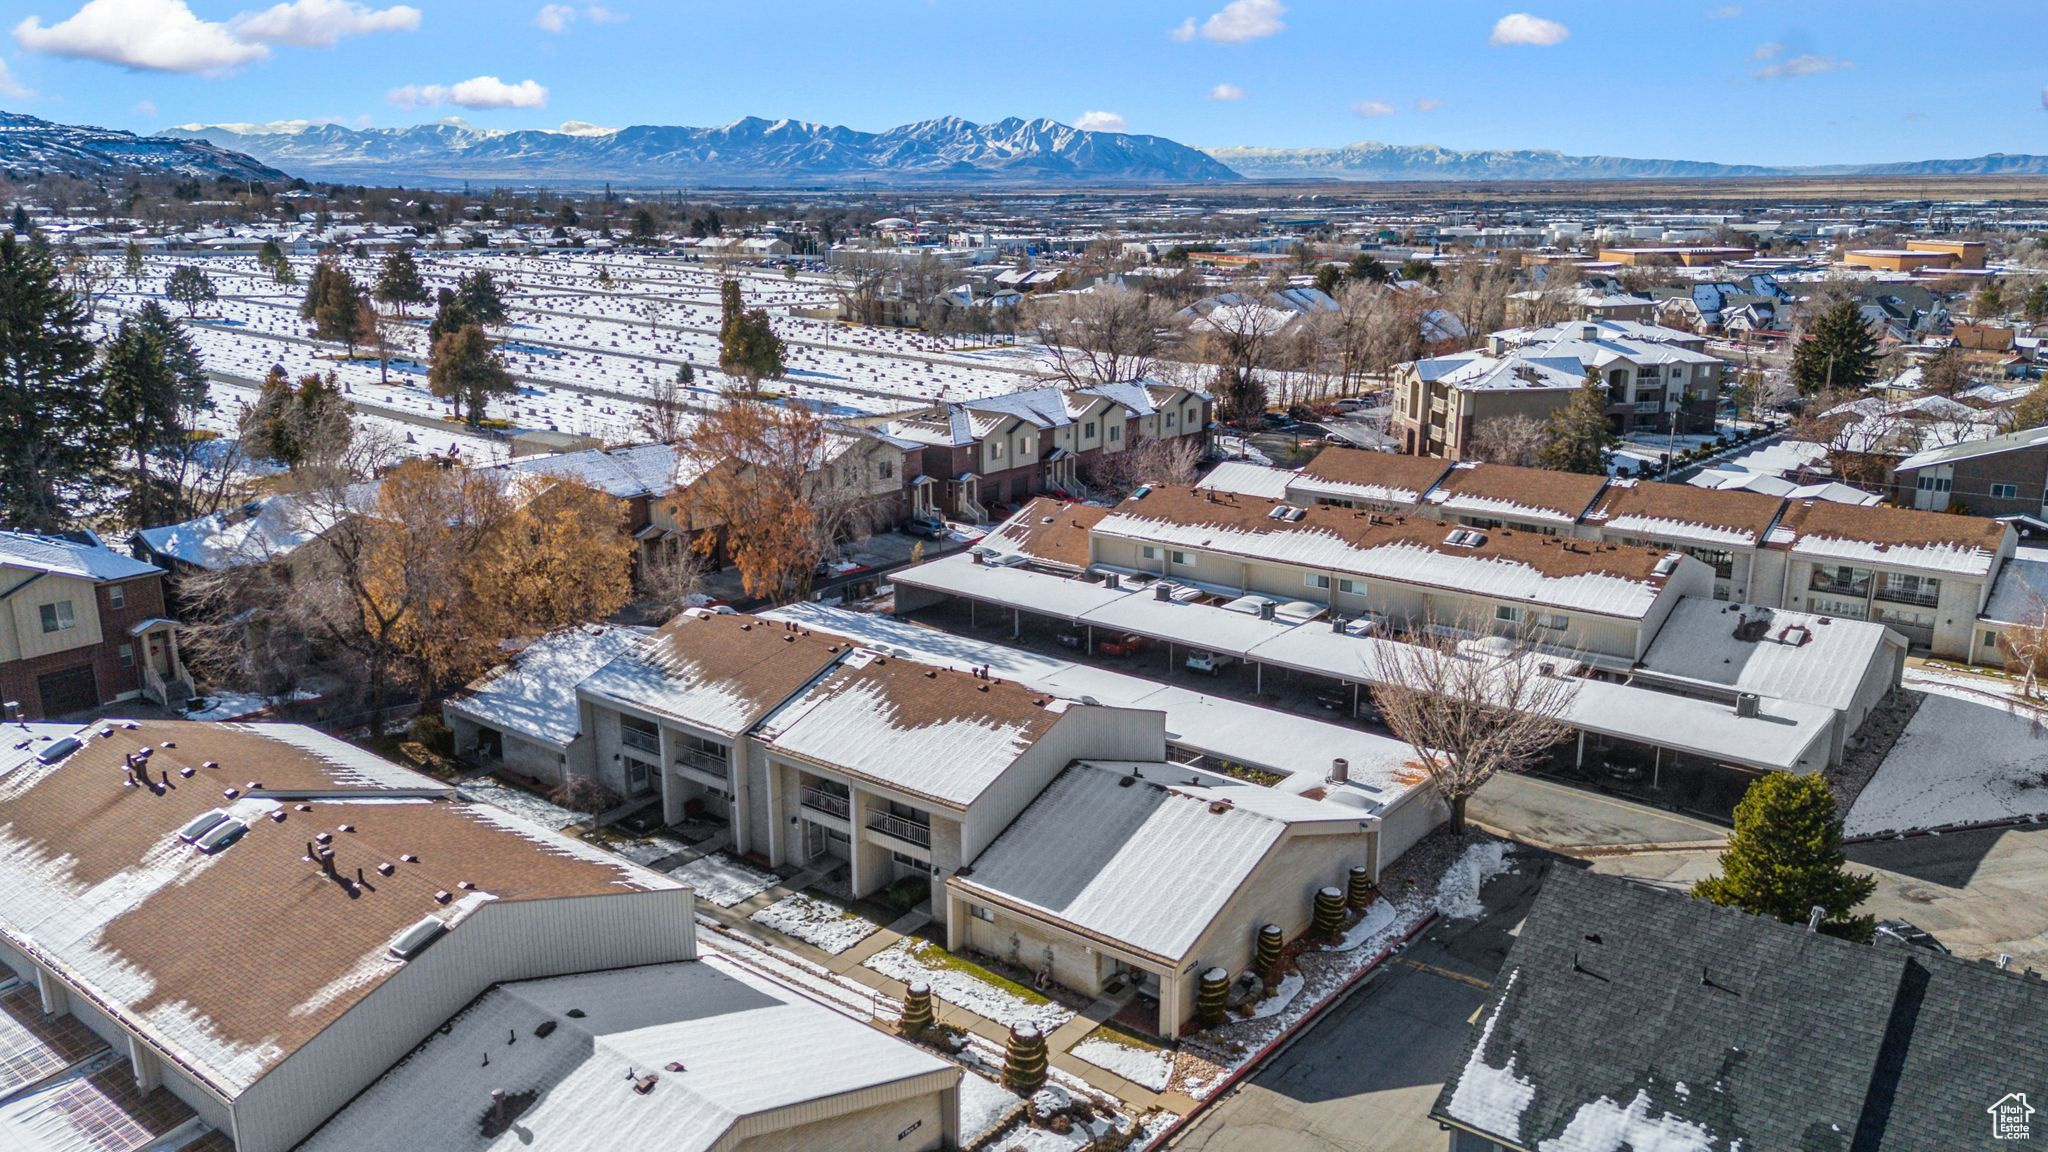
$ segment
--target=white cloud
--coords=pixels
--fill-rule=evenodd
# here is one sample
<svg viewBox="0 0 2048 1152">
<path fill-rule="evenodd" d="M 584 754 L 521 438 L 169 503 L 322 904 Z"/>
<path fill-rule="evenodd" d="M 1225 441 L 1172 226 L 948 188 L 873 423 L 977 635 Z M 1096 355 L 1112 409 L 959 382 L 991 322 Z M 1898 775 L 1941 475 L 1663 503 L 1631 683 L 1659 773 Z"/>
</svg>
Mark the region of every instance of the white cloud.
<svg viewBox="0 0 2048 1152">
<path fill-rule="evenodd" d="M 1363 100 L 1354 103 L 1351 107 L 1353 113 L 1362 118 L 1380 118 L 1395 115 L 1397 110 L 1392 103 L 1382 100 Z"/>
<path fill-rule="evenodd" d="M 562 123 L 556 131 L 562 134 L 572 136 L 596 136 L 609 135 L 619 130 L 602 126 L 590 122 L 578 120 L 570 120 Z"/>
<path fill-rule="evenodd" d="M 153 101 L 145 99 L 136 103 L 133 108 L 136 114 L 147 119 L 155 119 L 158 115 L 158 109 Z"/>
<path fill-rule="evenodd" d="M 1116 113 L 1104 111 L 1087 111 L 1076 121 L 1074 126 L 1083 130 L 1122 133 L 1127 131 L 1127 123 L 1124 117 Z"/>
<path fill-rule="evenodd" d="M 227 24 L 199 20 L 183 0 L 89 0 L 75 15 L 48 27 L 34 15 L 14 26 L 14 38 L 25 50 L 44 54 L 95 60 L 137 70 L 218 74 L 269 55 L 267 46 L 241 40 Z"/>
<path fill-rule="evenodd" d="M 542 7 L 533 20 L 534 25 L 544 31 L 552 33 L 561 33 L 567 31 L 576 18 L 576 11 L 572 6 L 561 4 L 549 4 Z"/>
<path fill-rule="evenodd" d="M 1765 42 L 1754 49 L 1750 56 L 1751 62 L 1770 60 L 1783 54 L 1786 49 L 1784 44 L 1776 42 Z"/>
<path fill-rule="evenodd" d="M 480 76 L 451 85 L 409 85 L 389 91 L 388 98 L 395 106 L 407 109 L 450 104 L 474 110 L 505 109 L 532 109 L 545 107 L 549 90 L 531 79 L 510 85 L 494 76 Z"/>
<path fill-rule="evenodd" d="M 602 5 L 593 5 L 585 8 L 584 15 L 592 22 L 598 24 L 607 24 L 622 23 L 628 19 L 628 14 Z"/>
<path fill-rule="evenodd" d="M 1723 20 L 1736 19 L 1743 15 L 1743 9 L 1738 5 L 1728 5 L 1709 10 L 1705 15 L 1709 20 Z"/>
<path fill-rule="evenodd" d="M 1190 42 L 1198 35 L 1215 43 L 1242 43 L 1269 37 L 1283 31 L 1286 26 L 1282 18 L 1288 10 L 1281 0 L 1231 0 L 1223 7 L 1198 25 L 1195 17 L 1187 18 L 1170 32 L 1170 37 L 1179 42 Z"/>
<path fill-rule="evenodd" d="M 1854 68 L 1853 61 L 1846 58 L 1823 54 L 1805 53 L 1784 57 L 1780 46 L 1765 45 L 1779 50 L 1768 55 L 1755 55 L 1751 59 L 1770 62 L 1752 72 L 1757 79 L 1790 79 L 1823 74 Z"/>
<path fill-rule="evenodd" d="M 242 13 L 229 22 L 234 32 L 243 39 L 270 44 L 285 44 L 306 47 L 330 47 L 344 37 L 386 32 L 418 30 L 422 18 L 419 9 L 401 4 L 377 10 L 351 0 L 292 0 L 259 12 Z"/>
<path fill-rule="evenodd" d="M 34 95 L 31 91 L 17 81 L 11 74 L 4 60 L 0 60 L 0 98 L 13 99 L 26 99 Z"/>
<path fill-rule="evenodd" d="M 1426 114 L 1437 110 L 1442 107 L 1444 102 L 1440 98 L 1424 97 L 1416 100 L 1415 107 L 1416 112 Z"/>
<path fill-rule="evenodd" d="M 1226 82 L 1215 85 L 1209 92 L 1209 99 L 1219 101 L 1235 101 L 1242 100 L 1246 95 L 1245 90 L 1238 85 Z"/>
<path fill-rule="evenodd" d="M 1564 24 L 1525 13 L 1514 13 L 1503 17 L 1496 23 L 1489 38 L 1490 43 L 1497 45 L 1551 46 L 1561 43 L 1570 36 L 1569 30 Z"/>
</svg>

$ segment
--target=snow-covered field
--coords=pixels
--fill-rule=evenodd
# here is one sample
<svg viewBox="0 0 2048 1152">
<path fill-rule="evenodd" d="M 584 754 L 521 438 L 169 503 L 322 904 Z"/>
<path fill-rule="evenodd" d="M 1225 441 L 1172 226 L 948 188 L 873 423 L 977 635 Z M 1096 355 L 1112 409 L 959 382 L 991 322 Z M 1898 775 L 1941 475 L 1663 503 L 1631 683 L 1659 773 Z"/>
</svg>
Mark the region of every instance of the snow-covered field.
<svg viewBox="0 0 2048 1152">
<path fill-rule="evenodd" d="M 1074 1012 L 1055 1002 L 1041 999 L 1033 1001 L 943 962 L 926 958 L 930 945 L 916 939 L 906 939 L 866 960 L 865 967 L 905 983 L 917 980 L 928 981 L 936 998 L 975 1014 L 1010 1026 L 1023 1021 L 1035 1024 L 1048 1034 L 1073 1017 Z"/>
<path fill-rule="evenodd" d="M 730 908 L 748 900 L 777 883 L 777 877 L 749 866 L 722 854 L 712 854 L 669 870 L 669 876 L 692 886 L 700 902 L 712 904 L 722 908 Z"/>
<path fill-rule="evenodd" d="M 1915 676 L 1912 685 L 1927 691 L 1926 697 L 1882 765 L 1860 793 L 1845 820 L 1845 835 L 1862 836 L 2024 818 L 2048 817 L 2048 727 L 2033 709 L 1952 682 L 1965 674 L 1947 678 Z"/>
<path fill-rule="evenodd" d="M 1162 1049 L 1137 1046 L 1112 1033 L 1099 1029 L 1077 1043 L 1068 1050 L 1071 1055 L 1153 1091 L 1163 1091 L 1167 1088 L 1174 1066 L 1173 1053 Z"/>
<path fill-rule="evenodd" d="M 806 942 L 832 955 L 843 953 L 877 931 L 878 926 L 830 901 L 800 894 L 794 894 L 754 913 L 750 920 Z"/>
</svg>

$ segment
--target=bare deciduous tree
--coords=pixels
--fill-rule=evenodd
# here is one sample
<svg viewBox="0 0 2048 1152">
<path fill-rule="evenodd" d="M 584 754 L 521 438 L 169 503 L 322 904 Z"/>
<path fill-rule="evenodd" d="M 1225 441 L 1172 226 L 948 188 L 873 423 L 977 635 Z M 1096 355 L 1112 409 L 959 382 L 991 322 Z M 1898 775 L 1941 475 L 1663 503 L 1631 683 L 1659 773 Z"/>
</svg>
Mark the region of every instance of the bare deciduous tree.
<svg viewBox="0 0 2048 1152">
<path fill-rule="evenodd" d="M 636 428 L 650 441 L 663 444 L 678 444 L 686 437 L 693 422 L 691 389 L 679 370 L 678 375 L 657 379 L 650 387 L 647 399 L 641 404 L 636 416 Z"/>
<path fill-rule="evenodd" d="M 2008 672 L 2021 677 L 2020 691 L 2023 698 L 2034 699 L 2040 697 L 2042 680 L 2048 673 L 2048 605 L 2037 597 L 2031 601 L 2020 622 L 2004 629 L 1998 639 L 1998 649 L 2005 656 L 2004 665 Z"/>
<path fill-rule="evenodd" d="M 1094 289 L 1060 296 L 1037 321 L 1037 336 L 1051 360 L 1056 376 L 1075 385 L 1135 380 L 1147 377 L 1163 348 L 1162 330 L 1167 322 L 1165 310 L 1155 299 L 1141 292 L 1121 287 L 1099 286 Z"/>
<path fill-rule="evenodd" d="M 1409 744 L 1422 768 L 1450 807 L 1453 832 L 1463 833 L 1468 798 L 1497 773 L 1518 771 L 1569 734 L 1564 718 L 1578 688 L 1573 678 L 1556 672 L 1571 665 L 1570 658 L 1540 656 L 1529 624 L 1475 642 L 1464 637 L 1489 635 L 1490 622 L 1439 627 L 1427 621 L 1402 641 L 1381 643 L 1374 649 L 1373 696 L 1393 731 Z"/>
<path fill-rule="evenodd" d="M 1481 462 L 1527 467 L 1534 467 L 1538 451 L 1546 440 L 1547 432 L 1544 424 L 1528 416 L 1519 414 L 1483 420 L 1475 426 L 1466 447 L 1466 458 Z"/>
</svg>

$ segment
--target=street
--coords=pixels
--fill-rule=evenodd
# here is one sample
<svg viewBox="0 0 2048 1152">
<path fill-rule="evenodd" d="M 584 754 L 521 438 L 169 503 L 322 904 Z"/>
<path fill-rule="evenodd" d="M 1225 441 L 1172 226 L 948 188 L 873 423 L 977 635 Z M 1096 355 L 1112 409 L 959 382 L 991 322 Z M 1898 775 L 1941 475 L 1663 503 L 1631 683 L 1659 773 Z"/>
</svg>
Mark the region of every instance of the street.
<svg viewBox="0 0 2048 1152">
<path fill-rule="evenodd" d="M 1377 974 L 1210 1110 L 1171 1147 L 1200 1152 L 1443 1152 L 1448 1140 L 1427 1114 L 1445 1079 L 1454 1071 L 1470 1039 L 1470 1022 L 1487 1000 L 1489 987 L 1554 857 L 1525 849 L 1517 855 L 1517 871 L 1495 878 L 1482 890 L 1487 913 L 1480 921 L 1440 921 L 1406 952 L 1382 965 Z"/>
</svg>

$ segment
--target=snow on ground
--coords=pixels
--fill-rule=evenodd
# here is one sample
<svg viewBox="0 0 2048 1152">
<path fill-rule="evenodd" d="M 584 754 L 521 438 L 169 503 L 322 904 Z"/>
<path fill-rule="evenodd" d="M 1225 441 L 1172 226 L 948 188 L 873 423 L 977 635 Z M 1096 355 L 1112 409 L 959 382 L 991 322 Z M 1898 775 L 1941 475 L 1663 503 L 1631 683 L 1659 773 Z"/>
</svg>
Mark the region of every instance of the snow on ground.
<svg viewBox="0 0 2048 1152">
<path fill-rule="evenodd" d="M 2048 815 L 2048 732 L 2040 715 L 2024 705 L 1998 700 L 1961 687 L 1923 676 L 1917 685 L 1928 692 L 1914 717 L 1851 808 L 1845 822 L 1846 835 L 1863 836 Z"/>
<path fill-rule="evenodd" d="M 1395 918 L 1397 914 L 1391 902 L 1381 900 L 1369 905 L 1357 923 L 1345 931 L 1340 942 L 1335 946 L 1334 951 L 1346 952 L 1353 951 L 1379 936 Z"/>
<path fill-rule="evenodd" d="M 642 838 L 609 845 L 613 851 L 644 866 L 651 866 L 660 861 L 687 850 L 687 843 L 675 837 L 662 834 L 656 834 Z"/>
<path fill-rule="evenodd" d="M 832 955 L 842 954 L 876 931 L 879 926 L 830 901 L 801 894 L 794 894 L 754 913 L 750 920 L 809 943 Z"/>
<path fill-rule="evenodd" d="M 1476 919 L 1485 913 L 1479 893 L 1486 880 L 1512 870 L 1508 858 L 1509 844 L 1490 840 L 1470 845 L 1440 880 L 1435 906 L 1441 914 L 1452 919 Z"/>
<path fill-rule="evenodd" d="M 743 903 L 776 884 L 779 879 L 772 874 L 760 871 L 723 854 L 712 854 L 669 870 L 669 876 L 692 886 L 699 901 L 727 908 Z"/>
<path fill-rule="evenodd" d="M 962 1077 L 960 1088 L 960 1133 L 962 1146 L 973 1146 L 977 1137 L 1007 1120 L 1024 1103 L 1017 1095 L 1001 1085 L 971 1071 Z"/>
<path fill-rule="evenodd" d="M 1137 1046 L 1112 1033 L 1099 1029 L 1068 1049 L 1070 1055 L 1155 1092 L 1166 1090 L 1173 1068 L 1173 1053 L 1161 1049 Z"/>
<path fill-rule="evenodd" d="M 864 966 L 906 984 L 918 980 L 928 981 L 937 999 L 1008 1026 L 1025 1021 L 1038 1025 L 1047 1035 L 1073 1017 L 1074 1011 L 1044 998 L 1030 999 L 946 963 L 943 951 L 917 939 L 906 939 L 868 959 Z M 937 957 L 927 958 L 929 953 L 938 953 Z"/>
<path fill-rule="evenodd" d="M 270 697 L 238 692 L 210 692 L 203 698 L 208 707 L 183 713 L 182 719 L 196 721 L 228 721 L 252 716 L 289 702 L 301 702 L 319 699 L 319 694 L 304 690 L 297 690 L 288 697 Z"/>
<path fill-rule="evenodd" d="M 589 815 L 560 806 L 525 791 L 505 784 L 487 776 L 478 776 L 462 781 L 458 787 L 458 795 L 465 800 L 489 804 L 554 830 L 562 830 L 580 822 L 588 823 Z"/>
<path fill-rule="evenodd" d="M 1285 974 L 1269 995 L 1260 1000 L 1253 1008 L 1252 1019 L 1264 1019 L 1278 1014 L 1289 1006 L 1305 986 L 1304 978 L 1297 971 Z M 1385 906 L 1391 919 L 1391 906 L 1381 902 L 1374 905 L 1374 910 Z M 1369 917 L 1360 921 L 1361 928 L 1371 921 Z"/>
</svg>

